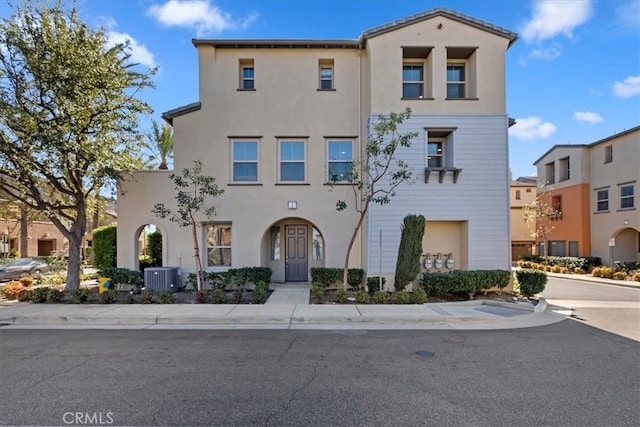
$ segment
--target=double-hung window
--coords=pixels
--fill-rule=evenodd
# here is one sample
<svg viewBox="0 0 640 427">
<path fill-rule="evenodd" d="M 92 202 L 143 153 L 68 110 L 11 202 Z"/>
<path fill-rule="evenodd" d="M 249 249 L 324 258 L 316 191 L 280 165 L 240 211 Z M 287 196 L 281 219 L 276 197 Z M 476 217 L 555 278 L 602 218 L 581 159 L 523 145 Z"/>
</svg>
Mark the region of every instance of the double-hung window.
<svg viewBox="0 0 640 427">
<path fill-rule="evenodd" d="M 613 148 L 610 144 L 609 146 L 606 146 L 604 150 L 604 163 L 611 163 L 613 160 Z"/>
<path fill-rule="evenodd" d="M 466 67 L 464 63 L 447 63 L 447 98 L 466 98 Z"/>
<path fill-rule="evenodd" d="M 424 95 L 424 65 L 421 63 L 409 63 L 405 62 L 403 65 L 403 89 L 402 98 L 422 98 Z"/>
<path fill-rule="evenodd" d="M 597 190 L 597 212 L 607 212 L 609 209 L 609 193 L 608 189 Z"/>
<path fill-rule="evenodd" d="M 343 140 L 345 141 L 328 141 L 328 182 L 341 182 L 350 181 L 352 177 L 353 153 L 353 141 Z"/>
<path fill-rule="evenodd" d="M 427 146 L 427 168 L 439 168 L 444 167 L 444 139 L 429 139 Z"/>
<path fill-rule="evenodd" d="M 258 182 L 258 141 L 232 141 L 233 171 L 232 182 Z"/>
<path fill-rule="evenodd" d="M 305 182 L 305 171 L 306 167 L 305 163 L 306 155 L 305 141 L 281 140 L 279 142 L 279 181 L 284 182 Z"/>
<path fill-rule="evenodd" d="M 335 89 L 334 82 L 334 59 L 319 59 L 319 85 L 318 90 L 330 91 Z"/>
<path fill-rule="evenodd" d="M 240 59 L 240 90 L 255 90 L 255 76 L 254 59 Z"/>
<path fill-rule="evenodd" d="M 231 266 L 232 241 L 231 224 L 208 224 L 206 229 L 207 237 L 207 267 L 222 267 Z"/>
<path fill-rule="evenodd" d="M 635 204 L 634 203 L 634 184 L 626 184 L 620 186 L 620 209 L 629 209 L 634 208 Z"/>
</svg>

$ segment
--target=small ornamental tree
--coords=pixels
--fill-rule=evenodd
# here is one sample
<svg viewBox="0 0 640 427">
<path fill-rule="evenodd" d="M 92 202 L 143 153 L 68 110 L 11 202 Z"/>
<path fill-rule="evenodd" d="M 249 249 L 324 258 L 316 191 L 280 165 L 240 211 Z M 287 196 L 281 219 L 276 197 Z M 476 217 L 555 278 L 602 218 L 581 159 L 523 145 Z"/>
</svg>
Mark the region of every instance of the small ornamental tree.
<svg viewBox="0 0 640 427">
<path fill-rule="evenodd" d="M 397 292 L 403 290 L 405 286 L 415 280 L 420 272 L 420 259 L 422 251 L 422 240 L 425 230 L 425 217 L 421 215 L 414 215 L 410 214 L 405 217 L 403 222 L 401 238 L 399 247 L 394 282 L 394 286 Z"/>
<path fill-rule="evenodd" d="M 396 158 L 396 152 L 401 147 L 410 147 L 412 140 L 419 135 L 415 132 L 399 133 L 398 126 L 411 117 L 411 109 L 407 107 L 403 112 L 399 113 L 392 112 L 388 115 L 379 115 L 372 124 L 365 149 L 365 157 L 352 162 L 351 169 L 346 175 L 351 183 L 354 199 L 354 210 L 360 214 L 349 242 L 345 256 L 343 272 L 343 284 L 345 291 L 348 285 L 348 271 L 350 254 L 358 233 L 361 228 L 371 203 L 382 205 L 388 204 L 395 195 L 395 190 L 400 184 L 412 182 L 412 168 L 405 162 Z M 339 200 L 336 204 L 336 211 L 345 211 L 348 206 L 346 200 Z M 331 176 L 329 183 L 332 189 L 339 181 L 337 176 Z"/>
<path fill-rule="evenodd" d="M 197 290 L 203 290 L 204 274 L 201 261 L 197 233 L 198 222 L 195 217 L 201 212 L 207 220 L 215 216 L 215 206 L 204 207 L 208 198 L 214 198 L 223 194 L 224 190 L 219 188 L 214 177 L 202 175 L 202 161 L 196 160 L 192 168 L 184 168 L 181 175 L 172 174 L 168 177 L 173 181 L 176 192 L 175 198 L 177 206 L 177 210 L 171 210 L 161 203 L 155 204 L 151 212 L 161 219 L 167 218 L 181 227 L 190 227 L 193 241 L 194 255 L 197 272 Z"/>
<path fill-rule="evenodd" d="M 541 238 L 544 243 L 544 254 L 538 254 L 544 256 L 545 262 L 547 261 L 549 251 L 548 236 L 554 229 L 553 221 L 561 213 L 548 202 L 550 197 L 551 187 L 539 186 L 537 192 L 536 199 L 524 206 L 524 220 L 529 229 L 531 237 L 537 240 Z"/>
</svg>

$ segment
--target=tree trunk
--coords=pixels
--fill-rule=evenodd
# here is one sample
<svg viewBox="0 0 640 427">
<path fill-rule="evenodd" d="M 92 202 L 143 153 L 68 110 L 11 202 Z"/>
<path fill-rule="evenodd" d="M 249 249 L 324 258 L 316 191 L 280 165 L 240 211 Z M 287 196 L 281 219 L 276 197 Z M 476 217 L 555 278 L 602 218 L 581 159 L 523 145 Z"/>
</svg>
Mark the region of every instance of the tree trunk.
<svg viewBox="0 0 640 427">
<path fill-rule="evenodd" d="M 204 279 L 203 274 L 202 265 L 199 254 L 199 248 L 197 236 L 197 227 L 194 222 L 192 225 L 192 235 L 194 247 L 194 256 L 196 265 L 197 275 L 197 290 L 203 290 L 203 285 Z"/>
<path fill-rule="evenodd" d="M 93 208 L 91 230 L 95 230 L 99 225 L 99 220 L 100 208 L 99 203 L 100 203 L 97 197 Z"/>
<path fill-rule="evenodd" d="M 20 206 L 20 246 L 19 250 L 20 254 L 20 257 L 28 257 L 28 209 L 23 202 Z"/>
<path fill-rule="evenodd" d="M 67 282 L 65 288 L 65 292 L 72 292 L 80 288 L 81 259 L 81 252 L 84 238 L 87 226 L 87 219 L 86 202 L 84 198 L 80 197 L 77 199 L 76 214 L 76 218 L 68 231 L 59 220 L 54 219 L 53 222 L 58 228 L 69 239 L 69 251 L 67 271 Z"/>
<path fill-rule="evenodd" d="M 345 260 L 343 274 L 343 289 L 346 291 L 348 287 L 348 276 L 349 260 L 351 251 L 357 235 L 361 227 L 367 211 L 367 206 L 360 213 L 360 217 L 352 235 L 348 245 Z"/>
</svg>

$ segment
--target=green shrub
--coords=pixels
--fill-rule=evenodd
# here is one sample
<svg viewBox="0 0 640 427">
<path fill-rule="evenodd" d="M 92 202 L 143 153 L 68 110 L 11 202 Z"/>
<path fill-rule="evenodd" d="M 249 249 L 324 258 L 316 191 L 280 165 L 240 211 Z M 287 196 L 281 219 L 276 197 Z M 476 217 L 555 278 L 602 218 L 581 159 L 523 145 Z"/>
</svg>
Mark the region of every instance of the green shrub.
<svg viewBox="0 0 640 427">
<path fill-rule="evenodd" d="M 47 297 L 49 288 L 45 287 L 39 287 L 41 288 L 36 288 L 31 290 L 29 300 L 34 303 L 44 303 L 47 301 Z"/>
<path fill-rule="evenodd" d="M 232 296 L 232 300 L 234 304 L 242 304 L 243 302 L 243 290 L 239 289 L 235 289 L 237 290 L 234 290 Z"/>
<path fill-rule="evenodd" d="M 373 303 L 376 304 L 387 304 L 388 302 L 389 296 L 387 292 L 381 291 L 379 291 L 374 293 L 373 298 Z"/>
<path fill-rule="evenodd" d="M 252 302 L 255 304 L 262 304 L 266 301 L 267 297 L 267 291 L 263 288 L 265 287 L 257 287 L 253 290 L 252 295 Z"/>
<path fill-rule="evenodd" d="M 313 298 L 317 301 L 319 302 L 323 302 L 326 289 L 326 286 L 321 283 L 312 283 L 311 293 Z"/>
<path fill-rule="evenodd" d="M 363 290 L 361 290 L 356 293 L 356 303 L 361 304 L 369 304 L 370 300 L 370 298 L 369 293 Z"/>
<path fill-rule="evenodd" d="M 147 290 L 143 290 L 141 293 L 140 300 L 141 304 L 153 304 L 155 301 L 154 297 L 153 292 Z"/>
<path fill-rule="evenodd" d="M 516 277 L 519 285 L 519 289 L 522 294 L 528 297 L 530 297 L 543 291 L 545 287 L 547 280 L 546 274 L 537 270 L 529 269 L 525 269 L 516 271 Z"/>
<path fill-rule="evenodd" d="M 411 297 L 411 302 L 415 304 L 422 304 L 426 303 L 427 299 L 427 295 L 425 291 L 422 287 L 418 287 L 412 292 Z"/>
<path fill-rule="evenodd" d="M 143 282 L 143 274 L 139 271 L 131 270 L 124 268 L 109 267 L 100 271 L 101 277 L 105 277 L 110 278 L 113 285 L 121 284 L 132 285 L 138 287 L 142 286 Z"/>
<path fill-rule="evenodd" d="M 162 266 L 162 236 L 161 231 L 157 230 L 147 235 L 147 247 L 149 255 L 150 261 L 150 266 L 155 267 Z"/>
<path fill-rule="evenodd" d="M 269 283 L 262 281 L 258 281 L 255 286 L 256 289 L 261 288 L 259 289 L 263 289 L 266 292 L 268 292 L 269 288 Z"/>
<path fill-rule="evenodd" d="M 502 289 L 508 285 L 510 280 L 510 272 L 503 270 L 455 270 L 450 272 L 444 273 L 439 272 L 423 274 L 422 281 L 422 285 L 426 293 L 430 297 L 437 297 L 451 293 L 459 293 L 466 294 L 472 297 L 476 292 L 489 289 L 495 287 Z"/>
<path fill-rule="evenodd" d="M 410 295 L 408 292 L 404 291 L 399 291 L 394 293 L 394 303 L 399 304 L 405 304 L 409 303 L 410 299 Z"/>
<path fill-rule="evenodd" d="M 105 292 L 101 293 L 98 294 L 97 302 L 100 304 L 109 304 L 114 303 L 117 299 L 118 292 L 114 289 L 110 289 Z"/>
<path fill-rule="evenodd" d="M 17 296 L 17 301 L 22 302 L 27 302 L 31 301 L 33 289 L 31 288 L 30 288 L 24 292 L 19 293 Z"/>
<path fill-rule="evenodd" d="M 124 302 L 124 304 L 134 304 L 135 302 L 135 301 L 134 297 L 130 294 L 128 294 L 125 299 Z"/>
<path fill-rule="evenodd" d="M 340 303 L 344 303 L 346 300 L 346 291 L 342 289 L 340 289 L 336 291 L 334 299 L 335 299 L 335 302 Z"/>
<path fill-rule="evenodd" d="M 367 287 L 369 292 L 372 292 L 381 291 L 384 287 L 386 283 L 386 278 L 382 276 L 382 289 L 380 286 L 380 277 L 378 276 L 374 276 L 372 277 L 368 277 L 367 280 Z"/>
<path fill-rule="evenodd" d="M 211 301 L 215 304 L 225 304 L 226 302 L 226 292 L 222 289 L 214 289 L 211 293 Z"/>
<path fill-rule="evenodd" d="M 91 291 L 87 288 L 79 288 L 71 293 L 71 298 L 73 302 L 77 304 L 84 303 L 88 302 L 91 295 Z"/>
<path fill-rule="evenodd" d="M 319 283 L 327 287 L 331 286 L 335 284 L 342 283 L 344 270 L 341 268 L 315 267 L 310 269 L 311 279 L 312 283 Z M 364 269 L 349 269 L 347 276 L 348 284 L 355 289 L 359 289 L 364 279 Z"/>
<path fill-rule="evenodd" d="M 529 261 L 535 263 L 540 263 L 543 261 L 543 257 L 539 255 L 531 254 L 525 254 L 519 256 L 519 260 L 525 261 Z"/>
<path fill-rule="evenodd" d="M 61 291 L 53 288 L 49 288 L 48 290 L 47 297 L 47 302 L 51 303 L 55 303 L 59 302 L 63 299 L 64 293 Z"/>
<path fill-rule="evenodd" d="M 210 293 L 206 290 L 199 290 L 194 293 L 194 302 L 198 304 L 205 304 L 210 302 Z"/>
<path fill-rule="evenodd" d="M 117 230 L 116 225 L 109 225 L 97 228 L 92 233 L 92 246 L 94 257 L 94 266 L 100 270 L 104 270 L 110 267 L 116 267 L 117 257 Z"/>
<path fill-rule="evenodd" d="M 420 261 L 422 250 L 422 241 L 425 230 L 425 220 L 424 216 L 410 214 L 404 217 L 401 227 L 401 238 L 397 256 L 396 269 L 394 279 L 394 286 L 397 291 L 403 290 L 407 285 L 416 279 L 420 272 Z"/>
<path fill-rule="evenodd" d="M 169 290 L 164 290 L 166 291 L 162 291 L 158 294 L 157 301 L 158 304 L 173 304 L 175 301 L 174 294 L 173 292 Z"/>
<path fill-rule="evenodd" d="M 246 284 L 251 283 L 257 284 L 258 282 L 270 283 L 272 271 L 269 267 L 243 267 L 236 269 L 230 269 L 224 272 L 209 272 L 205 274 L 205 278 L 210 285 L 212 289 L 229 289 L 244 288 Z M 197 279 L 194 273 L 189 273 L 188 283 L 193 283 L 194 287 Z"/>
</svg>

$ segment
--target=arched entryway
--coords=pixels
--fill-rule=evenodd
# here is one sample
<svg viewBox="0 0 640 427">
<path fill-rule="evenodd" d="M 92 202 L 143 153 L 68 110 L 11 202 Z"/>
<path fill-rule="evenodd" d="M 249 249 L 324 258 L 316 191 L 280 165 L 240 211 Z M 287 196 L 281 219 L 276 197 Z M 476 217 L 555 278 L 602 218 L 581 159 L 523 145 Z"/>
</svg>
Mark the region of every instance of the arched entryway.
<svg viewBox="0 0 640 427">
<path fill-rule="evenodd" d="M 133 236 L 133 252 L 134 257 L 133 264 L 135 270 L 140 270 L 147 267 L 156 266 L 160 267 L 167 265 L 167 244 L 166 231 L 157 225 L 153 224 L 144 224 L 137 228 Z"/>
<path fill-rule="evenodd" d="M 634 228 L 630 227 L 622 228 L 613 233 L 612 237 L 614 238 L 613 255 L 614 261 L 625 262 L 635 262 L 640 260 L 640 232 Z"/>
<path fill-rule="evenodd" d="M 262 239 L 261 250 L 262 265 L 272 268 L 272 282 L 309 282 L 309 271 L 311 267 L 325 267 L 325 243 L 323 235 L 317 226 L 310 221 L 297 217 L 288 217 L 275 222 L 266 229 Z"/>
</svg>

